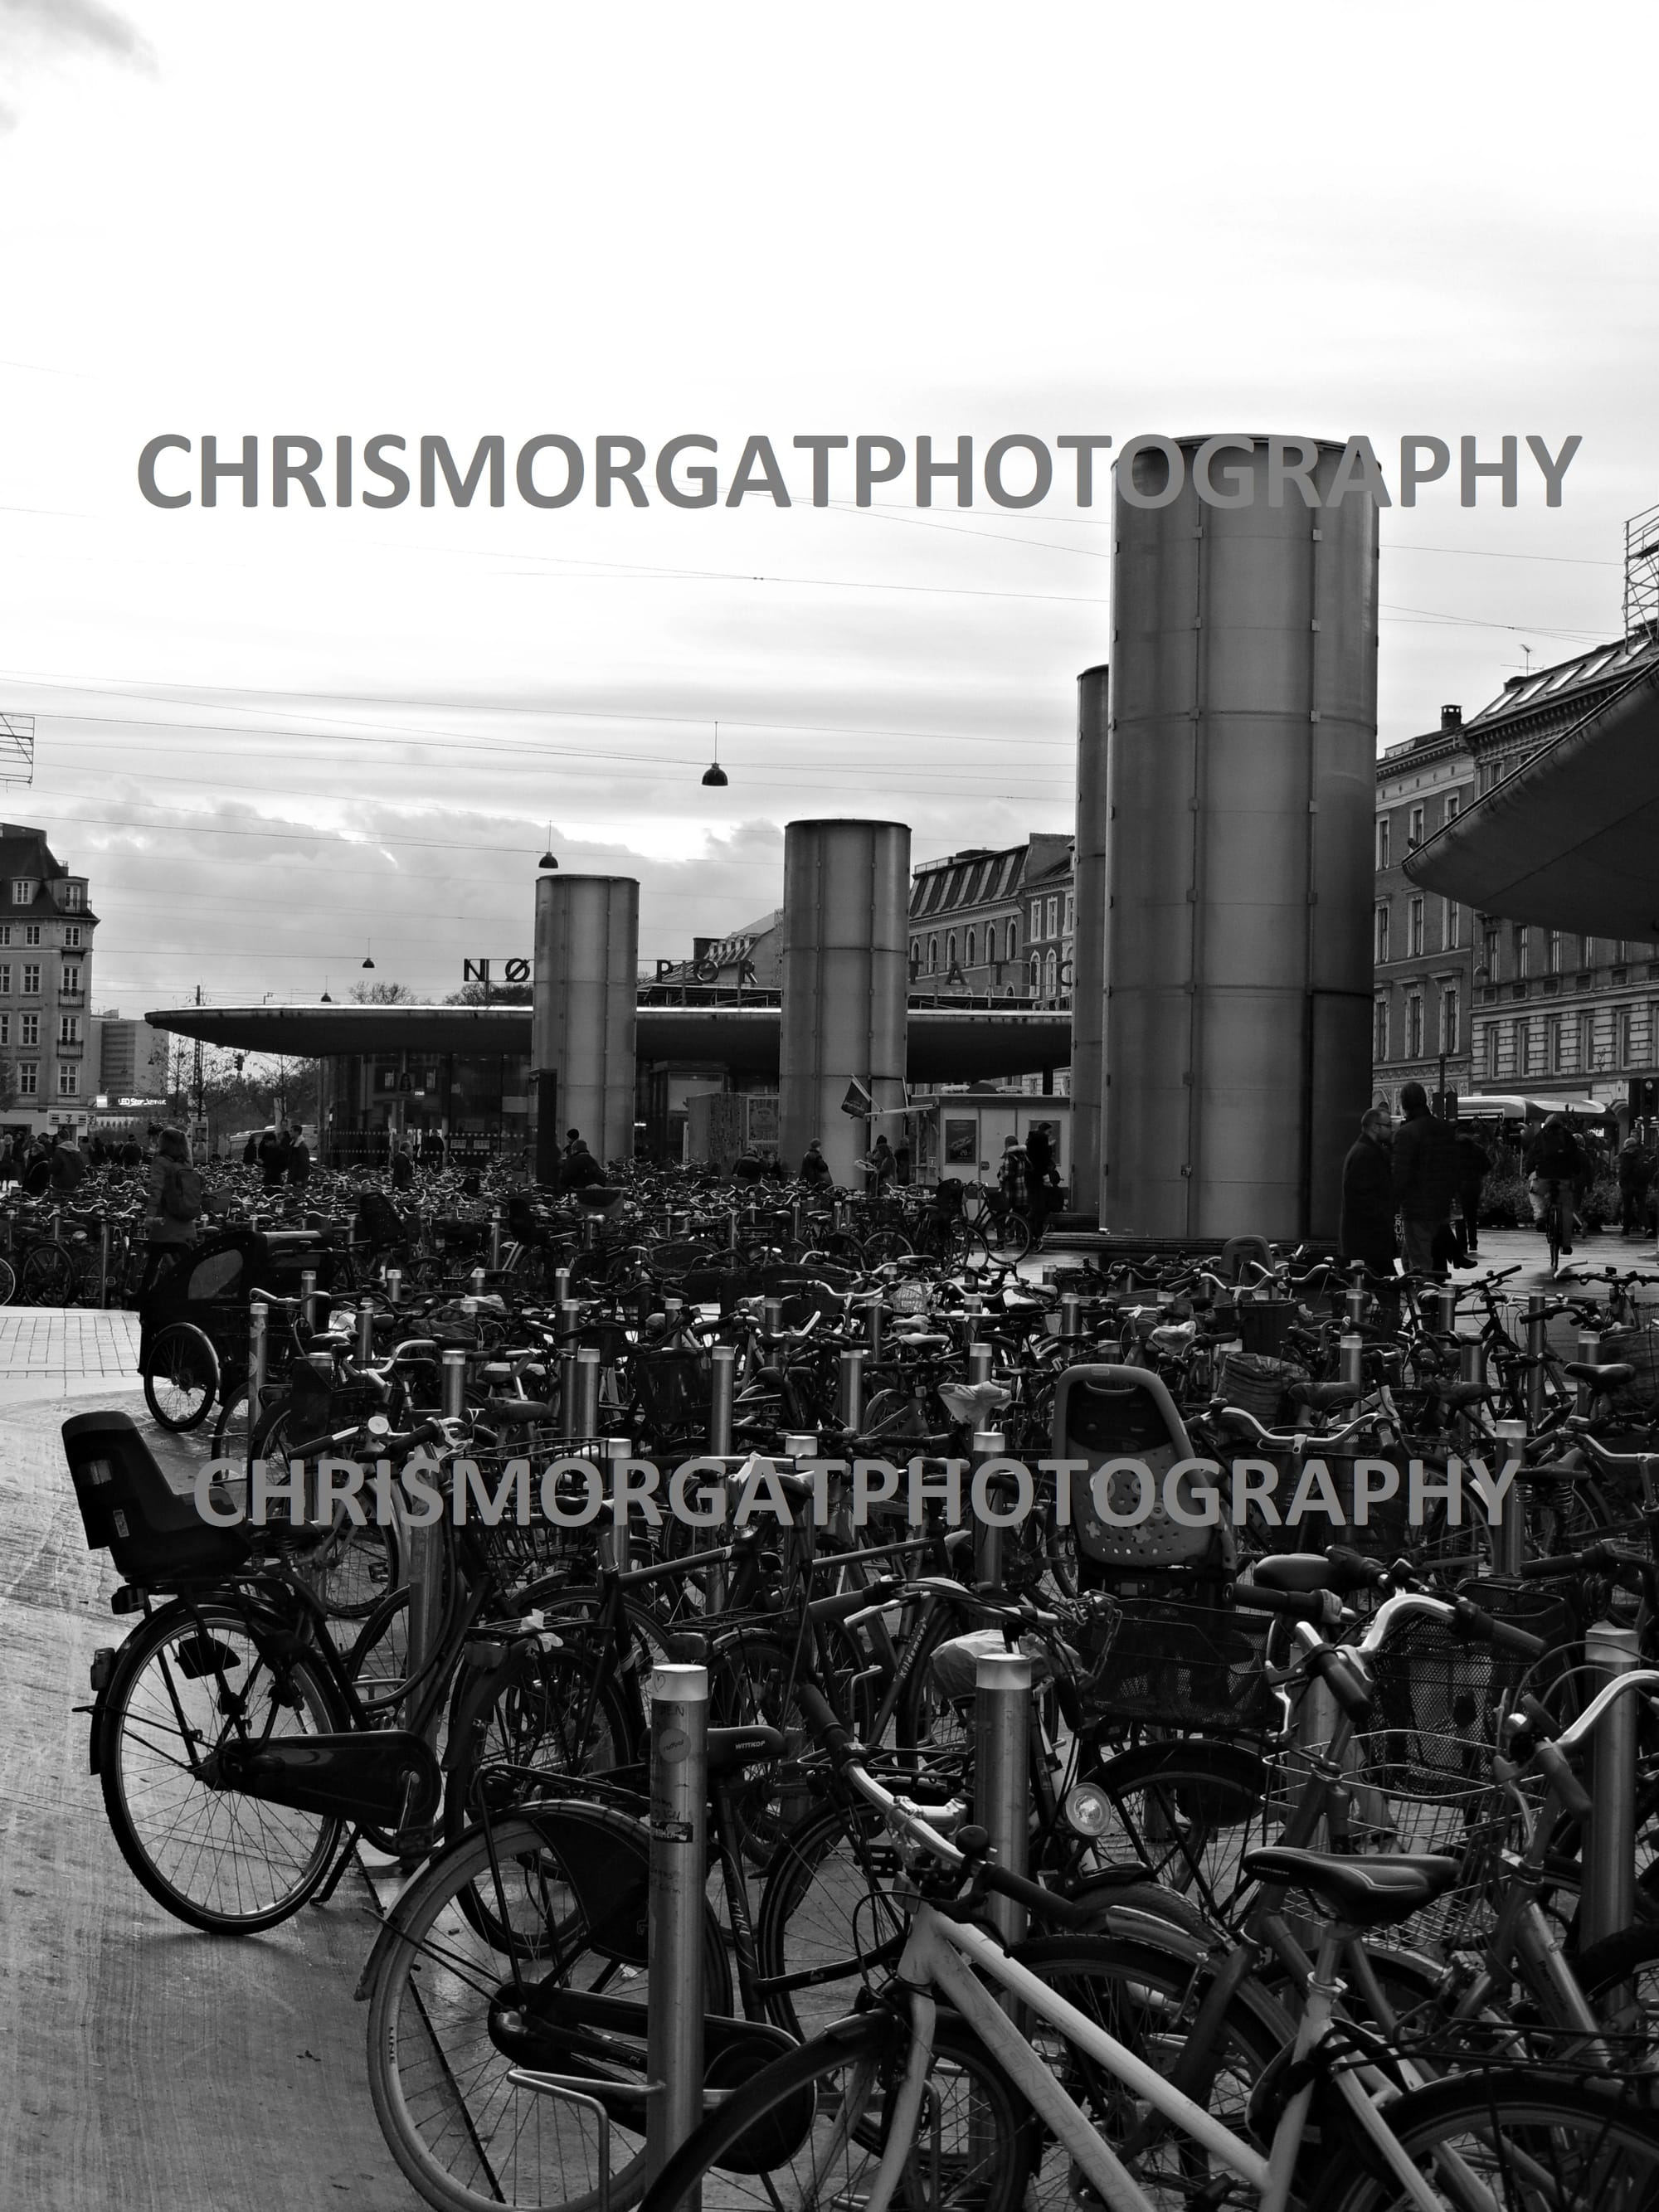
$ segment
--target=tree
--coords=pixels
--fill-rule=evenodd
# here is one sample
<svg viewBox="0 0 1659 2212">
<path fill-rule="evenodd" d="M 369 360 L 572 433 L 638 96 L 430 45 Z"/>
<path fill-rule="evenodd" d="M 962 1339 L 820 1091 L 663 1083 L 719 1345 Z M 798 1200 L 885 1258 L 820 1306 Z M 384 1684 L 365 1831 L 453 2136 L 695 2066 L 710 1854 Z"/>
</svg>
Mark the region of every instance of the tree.
<svg viewBox="0 0 1659 2212">
<path fill-rule="evenodd" d="M 399 982 L 375 981 L 372 982 L 361 982 L 351 987 L 349 997 L 353 1002 L 362 1005 L 389 1006 L 419 1004 L 416 994 L 411 988 Z"/>
<path fill-rule="evenodd" d="M 459 991 L 448 995 L 444 1003 L 466 1006 L 482 1006 L 485 1005 L 527 1006 L 533 1004 L 533 988 L 528 983 L 490 985 L 486 997 L 485 987 L 474 980 L 466 983 Z"/>
</svg>

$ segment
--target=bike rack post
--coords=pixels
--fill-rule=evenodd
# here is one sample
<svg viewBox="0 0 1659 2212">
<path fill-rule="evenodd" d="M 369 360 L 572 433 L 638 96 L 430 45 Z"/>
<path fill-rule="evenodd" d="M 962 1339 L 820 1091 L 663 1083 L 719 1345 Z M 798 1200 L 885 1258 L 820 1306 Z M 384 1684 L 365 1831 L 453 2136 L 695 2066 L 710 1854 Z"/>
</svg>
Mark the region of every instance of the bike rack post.
<svg viewBox="0 0 1659 2212">
<path fill-rule="evenodd" d="M 1434 1294 L 1437 1306 L 1437 1327 L 1443 1334 L 1455 1334 L 1456 1322 L 1457 1287 L 1449 1284 L 1440 1286 Z"/>
<path fill-rule="evenodd" d="M 798 1245 L 805 1242 L 805 1208 L 803 1200 L 796 1200 L 791 1202 L 789 1212 L 790 1217 L 790 1234 L 792 1241 Z"/>
<path fill-rule="evenodd" d="M 386 1269 L 384 1279 L 386 1291 L 389 1304 L 395 1308 L 399 1303 L 403 1278 L 403 1270 L 394 1267 Z"/>
<path fill-rule="evenodd" d="M 866 1302 L 865 1318 L 866 1345 L 871 1358 L 879 1360 L 883 1349 L 884 1308 L 882 1294 L 878 1291 L 871 1294 Z"/>
<path fill-rule="evenodd" d="M 711 1352 L 711 1394 L 708 1434 L 708 1450 L 712 1456 L 731 1455 L 735 1382 L 736 1347 L 727 1346 L 715 1346 Z"/>
<path fill-rule="evenodd" d="M 1005 1529 L 977 1516 L 973 1522 L 974 1580 L 975 1587 L 1000 1592 L 1004 1586 Z M 981 1430 L 973 1434 L 970 1447 L 970 1468 L 975 1472 L 989 1462 L 1004 1455 L 1005 1437 L 999 1430 Z"/>
<path fill-rule="evenodd" d="M 501 1215 L 497 1212 L 491 1214 L 489 1226 L 489 1265 L 491 1272 L 499 1272 L 501 1265 L 503 1226 Z"/>
<path fill-rule="evenodd" d="M 1364 1389 L 1364 1340 L 1358 1329 L 1346 1329 L 1340 1339 L 1340 1380 L 1346 1388 Z"/>
<path fill-rule="evenodd" d="M 572 1434 L 581 1440 L 594 1438 L 599 1430 L 601 1358 L 598 1347 L 583 1346 L 576 1352 L 574 1428 Z"/>
<path fill-rule="evenodd" d="M 863 1416 L 863 1373 L 866 1353 L 861 1348 L 853 1348 L 842 1351 L 839 1361 L 837 1397 L 837 1422 L 844 1429 L 855 1431 L 861 1426 Z"/>
<path fill-rule="evenodd" d="M 464 1411 L 466 1369 L 466 1352 L 459 1348 L 445 1349 L 441 1354 L 441 1407 L 443 1419 L 459 1419 Z"/>
<path fill-rule="evenodd" d="M 763 1326 L 764 1333 L 770 1337 L 775 1337 L 781 1334 L 783 1327 L 783 1301 L 781 1297 L 769 1297 L 763 1302 Z"/>
<path fill-rule="evenodd" d="M 584 1253 L 597 1249 L 599 1242 L 599 1223 L 597 1216 L 591 1213 L 584 1213 L 580 1223 L 580 1248 Z"/>
<path fill-rule="evenodd" d="M 356 1358 L 359 1364 L 368 1364 L 374 1355 L 374 1312 L 371 1305 L 365 1304 L 359 1308 L 356 1318 Z"/>
<path fill-rule="evenodd" d="M 314 1332 L 317 1325 L 317 1273 L 313 1269 L 301 1272 L 300 1281 L 301 1310 L 303 1321 L 307 1329 Z"/>
<path fill-rule="evenodd" d="M 1638 1711 L 1636 1698 L 1620 1698 L 1598 1723 L 1592 1748 L 1590 1784 L 1592 1807 L 1583 1853 L 1581 1948 L 1626 1928 L 1634 1918 L 1634 1850 Z M 1586 1662 L 1608 1680 L 1641 1665 L 1638 1630 L 1604 1620 L 1590 1625 L 1585 1637 Z"/>
<path fill-rule="evenodd" d="M 649 1861 L 647 2039 L 647 2144 L 649 2171 L 656 2173 L 698 2124 L 702 2112 L 707 1771 L 708 1669 L 699 1665 L 662 1663 L 650 1674 Z M 699 2198 L 687 2199 L 680 2212 L 698 2212 Z"/>
<path fill-rule="evenodd" d="M 1601 1364 L 1601 1338 L 1598 1331 L 1585 1329 L 1579 1332 L 1577 1340 L 1576 1359 L 1578 1364 Z M 1595 1394 L 1594 1386 L 1579 1378 L 1576 1388 L 1575 1413 L 1583 1418 L 1589 1415 Z"/>
<path fill-rule="evenodd" d="M 1466 1338 L 1461 1341 L 1459 1355 L 1459 1380 L 1466 1383 L 1474 1382 L 1485 1385 L 1486 1379 L 1486 1358 L 1485 1343 L 1480 1338 Z"/>
<path fill-rule="evenodd" d="M 994 1353 L 993 1346 L 975 1341 L 967 1346 L 967 1379 L 970 1387 L 988 1383 L 992 1380 Z"/>
<path fill-rule="evenodd" d="M 730 1208 L 727 1212 L 727 1227 L 726 1247 L 728 1251 L 734 1252 L 738 1249 L 738 1243 L 739 1217 L 737 1208 Z"/>
<path fill-rule="evenodd" d="M 109 1219 L 106 1218 L 100 1221 L 99 1247 L 99 1285 L 98 1301 L 100 1307 L 107 1307 L 109 1304 L 112 1238 Z"/>
<path fill-rule="evenodd" d="M 1032 1661 L 1023 1653 L 980 1653 L 975 1661 L 975 1819 L 988 1832 L 996 1860 L 1005 1871 L 1023 1876 L 1027 1873 L 1030 1807 L 1029 1734 L 1033 1683 Z M 985 1915 L 1010 1947 L 1024 1940 L 1027 1919 L 1026 1909 L 1009 1899 L 993 1896 L 986 1899 Z"/>
<path fill-rule="evenodd" d="M 1529 1421 L 1535 1426 L 1543 1414 L 1545 1398 L 1545 1378 L 1543 1361 L 1547 1351 L 1547 1320 L 1545 1315 L 1548 1302 L 1546 1293 L 1532 1292 L 1528 1299 L 1527 1353 L 1531 1363 L 1528 1374 L 1528 1410 Z"/>
<path fill-rule="evenodd" d="M 568 1266 L 556 1269 L 554 1278 L 554 1293 L 556 1308 L 559 1314 L 561 1329 L 566 1325 L 564 1317 L 566 1307 L 572 1304 L 570 1287 L 572 1271 Z"/>
<path fill-rule="evenodd" d="M 469 1272 L 469 1295 L 476 1299 L 484 1295 L 487 1279 L 486 1269 L 478 1266 Z"/>
<path fill-rule="evenodd" d="M 263 1299 L 254 1299 L 249 1308 L 248 1390 L 250 1435 L 261 1411 L 268 1379 L 268 1330 L 269 1306 Z"/>
<path fill-rule="evenodd" d="M 1076 1292 L 1063 1293 L 1060 1302 L 1060 1335 L 1062 1340 L 1073 1340 L 1081 1336 L 1081 1298 Z"/>
<path fill-rule="evenodd" d="M 1363 1327 L 1370 1304 L 1370 1297 L 1361 1282 L 1356 1282 L 1344 1295 L 1346 1325 L 1356 1331 Z"/>
<path fill-rule="evenodd" d="M 1525 1523 L 1524 1495 L 1518 1480 L 1511 1486 L 1500 1507 L 1501 1518 L 1488 1522 L 1492 1548 L 1492 1572 L 1502 1579 L 1520 1580 L 1525 1559 Z M 1498 1469 L 1510 1459 L 1522 1458 L 1528 1434 L 1528 1425 L 1521 1419 L 1504 1419 L 1496 1423 Z"/>
</svg>

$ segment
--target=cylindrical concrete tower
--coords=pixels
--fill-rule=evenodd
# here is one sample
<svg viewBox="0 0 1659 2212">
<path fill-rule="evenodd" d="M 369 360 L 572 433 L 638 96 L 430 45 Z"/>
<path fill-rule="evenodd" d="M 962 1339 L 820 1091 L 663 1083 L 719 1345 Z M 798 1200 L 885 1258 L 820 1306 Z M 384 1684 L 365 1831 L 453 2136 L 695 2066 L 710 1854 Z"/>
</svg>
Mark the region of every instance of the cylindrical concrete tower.
<svg viewBox="0 0 1659 2212">
<path fill-rule="evenodd" d="M 1085 672 L 1079 678 L 1077 791 L 1074 852 L 1074 933 L 1072 980 L 1072 1055 L 1071 1082 L 1072 1206 L 1079 1212 L 1094 1215 L 1100 1205 L 1102 1081 L 1109 702 L 1108 668 L 1102 665 Z"/>
<path fill-rule="evenodd" d="M 1319 507 L 1305 505 L 1291 471 L 1297 441 L 1178 441 L 1178 462 L 1154 445 L 1116 464 L 1108 832 L 1102 1222 L 1115 1233 L 1200 1237 L 1255 1232 L 1279 1239 L 1336 1231 L 1341 1161 L 1370 1096 L 1371 914 L 1376 677 L 1377 520 L 1373 501 L 1355 489 L 1328 507 L 1340 447 L 1305 441 Z M 1193 471 L 1212 458 L 1215 492 L 1248 503 L 1214 505 L 1196 495 Z"/>
<path fill-rule="evenodd" d="M 537 1084 L 538 1168 L 550 1158 L 547 1115 L 553 1113 L 553 1141 L 562 1142 L 565 1128 L 576 1127 L 598 1160 L 632 1159 L 634 1146 L 639 885 L 633 878 L 548 873 L 537 878 L 532 1064 Z"/>
<path fill-rule="evenodd" d="M 841 1110 L 850 1083 L 865 1085 L 877 1110 L 902 1108 L 905 1099 L 908 963 L 909 829 L 905 824 L 860 820 L 792 822 L 786 830 L 780 1051 L 781 1154 L 793 1172 L 811 1140 L 817 1138 L 836 1183 L 856 1183 L 856 1162 L 881 1133 L 896 1144 L 902 1126 L 894 1114 L 866 1122 Z"/>
</svg>

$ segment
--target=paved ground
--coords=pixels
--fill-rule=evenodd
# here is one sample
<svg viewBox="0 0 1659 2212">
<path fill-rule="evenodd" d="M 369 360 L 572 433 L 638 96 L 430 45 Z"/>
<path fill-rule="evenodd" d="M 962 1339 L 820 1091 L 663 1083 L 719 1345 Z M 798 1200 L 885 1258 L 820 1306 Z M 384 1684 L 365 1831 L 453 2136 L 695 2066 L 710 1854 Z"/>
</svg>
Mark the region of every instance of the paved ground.
<svg viewBox="0 0 1659 2212">
<path fill-rule="evenodd" d="M 0 2032 L 0 2204 L 50 2212 L 312 2212 L 337 2203 L 359 2212 L 404 2212 L 419 2203 L 386 2152 L 368 2102 L 364 2057 L 366 2013 L 350 1993 L 373 1935 L 364 1883 L 352 1876 L 331 1904 L 265 1935 L 234 1941 L 210 1938 L 173 1921 L 137 1886 L 110 1837 L 97 1780 L 86 1770 L 88 1667 L 95 1647 L 119 1641 L 126 1624 L 110 1616 L 108 1557 L 88 1554 L 58 1435 L 62 1418 L 95 1400 L 145 1416 L 124 1346 L 129 1316 L 21 1314 L 0 1311 L 0 1977 L 6 2032 Z M 76 1357 L 114 1374 L 73 1372 Z"/>
</svg>

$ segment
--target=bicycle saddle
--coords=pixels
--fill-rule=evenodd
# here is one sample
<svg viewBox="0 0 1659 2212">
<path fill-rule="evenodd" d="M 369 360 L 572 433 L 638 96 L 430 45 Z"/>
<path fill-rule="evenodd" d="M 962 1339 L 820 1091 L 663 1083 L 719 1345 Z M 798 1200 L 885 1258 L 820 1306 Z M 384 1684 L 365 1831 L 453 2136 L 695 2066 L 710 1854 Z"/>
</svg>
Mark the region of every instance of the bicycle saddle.
<svg viewBox="0 0 1659 2212">
<path fill-rule="evenodd" d="M 1372 1928 L 1406 1919 L 1452 1887 L 1462 1872 L 1457 1860 L 1434 1855 L 1346 1856 L 1280 1846 L 1258 1849 L 1244 1854 L 1242 1870 L 1255 1879 L 1285 1883 L 1309 1891 L 1342 1922 L 1360 1928 Z"/>
<path fill-rule="evenodd" d="M 751 1767 L 773 1763 L 783 1757 L 787 1745 L 782 1731 L 760 1723 L 741 1726 L 710 1727 L 707 1732 L 707 1771 L 711 1778 Z"/>
<path fill-rule="evenodd" d="M 1298 1383 L 1292 1385 L 1290 1394 L 1293 1401 L 1315 1410 L 1322 1411 L 1358 1401 L 1364 1394 L 1364 1386 L 1338 1382 Z"/>
<path fill-rule="evenodd" d="M 1568 1376 L 1585 1382 L 1600 1389 L 1611 1389 L 1633 1379 L 1638 1370 L 1632 1363 L 1617 1362 L 1602 1364 L 1589 1362 L 1565 1363 L 1563 1371 Z"/>
</svg>

